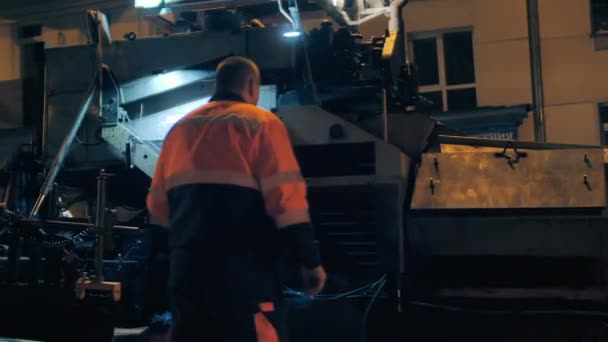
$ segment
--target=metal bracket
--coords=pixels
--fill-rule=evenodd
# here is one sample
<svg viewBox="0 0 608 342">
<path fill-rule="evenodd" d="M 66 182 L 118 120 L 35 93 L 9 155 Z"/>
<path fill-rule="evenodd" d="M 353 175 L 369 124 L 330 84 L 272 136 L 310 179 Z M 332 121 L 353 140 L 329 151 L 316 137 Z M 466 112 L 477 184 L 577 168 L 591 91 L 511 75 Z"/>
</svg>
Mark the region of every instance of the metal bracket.
<svg viewBox="0 0 608 342">
<path fill-rule="evenodd" d="M 592 190 L 591 183 L 589 181 L 588 175 L 586 174 L 584 174 L 583 179 L 583 183 L 590 192 Z"/>
<path fill-rule="evenodd" d="M 103 126 L 114 125 L 118 122 L 119 114 L 119 108 L 121 93 L 120 87 L 117 82 L 110 69 L 105 64 L 102 68 L 102 87 L 100 99 L 100 116 L 103 121 Z"/>
<path fill-rule="evenodd" d="M 519 152 L 512 141 L 509 141 L 505 146 L 502 152 L 499 152 L 495 153 L 495 157 L 498 158 L 505 158 L 507 161 L 510 167 L 513 168 L 515 163 L 516 164 L 519 162 L 520 158 L 525 158 L 528 156 L 527 152 Z M 507 149 L 511 148 L 515 154 L 515 158 L 514 159 L 511 155 L 507 154 Z"/>
<path fill-rule="evenodd" d="M 160 153 L 160 149 L 149 142 L 140 140 L 131 129 L 122 123 L 119 123 L 111 127 L 104 127 L 102 130 L 102 138 L 126 157 L 125 159 L 129 166 L 135 166 L 151 178 L 153 175 L 157 160 Z"/>
</svg>

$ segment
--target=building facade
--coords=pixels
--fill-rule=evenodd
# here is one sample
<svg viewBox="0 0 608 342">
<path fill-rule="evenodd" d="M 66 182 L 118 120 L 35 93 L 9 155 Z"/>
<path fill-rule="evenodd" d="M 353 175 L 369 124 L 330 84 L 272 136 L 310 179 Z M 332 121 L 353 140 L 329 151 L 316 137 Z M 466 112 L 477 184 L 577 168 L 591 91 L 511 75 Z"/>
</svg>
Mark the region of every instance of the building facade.
<svg viewBox="0 0 608 342">
<path fill-rule="evenodd" d="M 436 103 L 436 111 L 447 112 L 442 117 L 447 118 L 451 114 L 486 107 L 527 105 L 532 103 L 530 55 L 528 36 L 527 0 L 413 0 L 406 6 L 404 15 L 410 58 L 417 65 L 421 94 Z M 596 145 L 608 143 L 608 52 L 606 43 L 608 30 L 608 0 L 538 0 L 541 43 L 545 126 L 547 142 Z M 517 131 L 520 140 L 534 141 L 533 116 L 530 112 Z M 381 28 L 369 25 L 366 34 L 379 34 Z"/>
</svg>

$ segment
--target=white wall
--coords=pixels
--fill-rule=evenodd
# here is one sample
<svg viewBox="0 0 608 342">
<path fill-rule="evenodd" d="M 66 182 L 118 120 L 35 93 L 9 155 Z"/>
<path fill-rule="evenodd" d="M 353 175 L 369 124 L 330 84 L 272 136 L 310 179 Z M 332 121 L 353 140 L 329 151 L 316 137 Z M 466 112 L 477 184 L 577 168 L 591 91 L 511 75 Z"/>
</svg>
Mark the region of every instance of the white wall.
<svg viewBox="0 0 608 342">
<path fill-rule="evenodd" d="M 546 111 L 547 137 L 549 141 L 578 143 L 595 145 L 600 143 L 600 131 L 597 104 L 608 100 L 608 88 L 605 83 L 608 78 L 608 51 L 595 51 L 593 40 L 590 36 L 591 30 L 590 1 L 552 0 L 539 0 L 541 17 L 540 22 Z"/>
<path fill-rule="evenodd" d="M 531 103 L 531 89 L 529 52 L 527 34 L 527 23 L 526 0 L 511 0 L 507 1 L 495 0 L 475 0 L 473 4 L 475 8 L 475 14 L 473 26 L 474 34 L 474 52 L 478 102 L 479 106 L 505 106 Z"/>
</svg>

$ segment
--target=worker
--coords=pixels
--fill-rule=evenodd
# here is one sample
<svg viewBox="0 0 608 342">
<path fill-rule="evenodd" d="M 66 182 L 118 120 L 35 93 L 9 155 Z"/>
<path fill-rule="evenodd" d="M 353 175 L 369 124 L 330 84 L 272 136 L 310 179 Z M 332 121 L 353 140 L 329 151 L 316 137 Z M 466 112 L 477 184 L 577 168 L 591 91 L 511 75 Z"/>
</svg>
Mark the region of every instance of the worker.
<svg viewBox="0 0 608 342">
<path fill-rule="evenodd" d="M 253 61 L 242 57 L 229 57 L 217 67 L 215 93 L 209 103 L 195 110 L 176 123 L 166 137 L 156 167 L 147 201 L 151 217 L 169 228 L 170 262 L 170 296 L 174 322 L 171 335 L 173 342 L 192 341 L 286 342 L 283 320 L 285 311 L 282 296 L 281 264 L 287 256 L 301 265 L 304 290 L 310 296 L 320 293 L 326 280 L 309 215 L 305 183 L 294 155 L 286 128 L 277 116 L 256 106 L 260 95 L 260 73 Z"/>
</svg>

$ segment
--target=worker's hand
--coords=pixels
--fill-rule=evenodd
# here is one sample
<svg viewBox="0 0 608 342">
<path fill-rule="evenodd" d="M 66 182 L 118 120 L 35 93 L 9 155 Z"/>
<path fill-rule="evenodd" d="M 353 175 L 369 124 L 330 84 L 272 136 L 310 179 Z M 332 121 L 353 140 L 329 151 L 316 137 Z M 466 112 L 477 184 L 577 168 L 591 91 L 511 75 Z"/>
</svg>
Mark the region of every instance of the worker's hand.
<svg viewBox="0 0 608 342">
<path fill-rule="evenodd" d="M 302 269 L 303 289 L 306 294 L 310 296 L 314 296 L 321 292 L 325 284 L 327 276 L 322 266 L 318 266 L 314 268 L 309 268 L 303 267 Z"/>
</svg>

